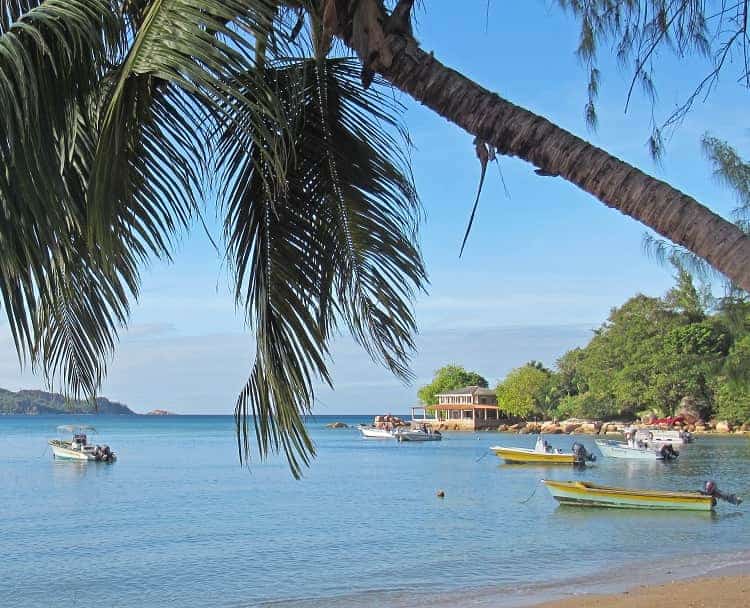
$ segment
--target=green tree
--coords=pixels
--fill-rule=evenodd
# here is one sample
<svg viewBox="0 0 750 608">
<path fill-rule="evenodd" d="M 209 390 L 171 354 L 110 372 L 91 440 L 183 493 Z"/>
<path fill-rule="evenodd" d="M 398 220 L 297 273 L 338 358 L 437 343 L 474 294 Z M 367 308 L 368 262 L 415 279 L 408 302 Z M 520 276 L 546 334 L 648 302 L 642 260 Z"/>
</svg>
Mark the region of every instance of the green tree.
<svg viewBox="0 0 750 608">
<path fill-rule="evenodd" d="M 649 409 L 668 414 L 673 413 L 683 397 L 692 397 L 702 403 L 713 403 L 712 380 L 722 366 L 732 340 L 724 323 L 716 318 L 701 318 L 702 312 L 692 307 L 675 309 L 675 289 L 664 300 L 639 295 L 631 299 L 614 311 L 584 350 L 575 357 L 575 373 L 583 380 L 578 380 L 578 386 L 586 387 L 586 391 L 569 391 L 569 395 L 586 394 L 590 408 L 590 399 L 600 400 L 603 410 L 612 415 L 633 415 L 637 412 Z M 677 286 L 688 284 L 684 276 Z"/>
<path fill-rule="evenodd" d="M 415 327 L 411 299 L 427 282 L 416 235 L 420 210 L 402 145 L 394 134 L 400 128 L 396 104 L 375 74 L 475 136 L 480 158 L 499 153 L 526 159 L 543 175 L 558 175 L 708 260 L 743 288 L 750 289 L 750 241 L 740 230 L 685 195 L 529 111 L 508 102 L 447 67 L 421 49 L 409 26 L 413 0 L 400 0 L 390 14 L 382 0 L 64 0 L 21 0 L 0 6 L 0 100 L 7 111 L 0 116 L 0 142 L 3 263 L 0 292 L 18 353 L 51 377 L 60 377 L 68 392 L 94 397 L 140 286 L 140 270 L 154 259 L 169 259 L 176 239 L 200 218 L 201 202 L 215 200 L 224 219 L 226 256 L 231 266 L 237 304 L 244 310 L 255 339 L 255 359 L 235 409 L 241 459 L 249 457 L 251 413 L 260 454 L 282 449 L 297 475 L 314 450 L 301 419 L 313 402 L 315 380 L 331 384 L 328 359 L 330 340 L 343 325 L 376 361 L 406 380 Z M 359 60 L 332 56 L 334 37 L 353 50 Z"/>
<path fill-rule="evenodd" d="M 418 395 L 420 402 L 426 405 L 433 405 L 438 402 L 437 395 L 445 391 L 471 386 L 476 386 L 487 388 L 488 384 L 487 380 L 476 372 L 468 371 L 463 367 L 458 365 L 449 364 L 438 369 L 435 373 L 431 383 L 421 387 L 418 391 Z"/>
<path fill-rule="evenodd" d="M 532 362 L 510 372 L 503 381 L 497 385 L 496 391 L 499 408 L 510 415 L 526 418 L 532 415 L 544 415 L 550 408 L 549 398 L 552 375 L 549 370 L 536 365 Z"/>
<path fill-rule="evenodd" d="M 705 289 L 700 291 L 695 287 L 692 276 L 685 268 L 674 262 L 677 272 L 676 281 L 676 285 L 668 291 L 664 299 L 666 304 L 674 311 L 683 314 L 691 321 L 700 321 L 705 318 L 707 309 L 710 301 L 710 291 Z"/>
<path fill-rule="evenodd" d="M 750 390 L 747 384 L 739 384 L 731 382 L 721 383 L 717 391 L 717 409 L 716 414 L 719 419 L 723 420 L 727 420 L 733 423 L 744 423 L 750 421 Z"/>
<path fill-rule="evenodd" d="M 620 414 L 619 410 L 614 402 L 605 398 L 598 398 L 587 392 L 579 394 L 564 396 L 559 402 L 555 410 L 556 417 L 561 419 L 572 418 L 588 418 L 601 420 L 605 420 L 615 418 Z"/>
</svg>

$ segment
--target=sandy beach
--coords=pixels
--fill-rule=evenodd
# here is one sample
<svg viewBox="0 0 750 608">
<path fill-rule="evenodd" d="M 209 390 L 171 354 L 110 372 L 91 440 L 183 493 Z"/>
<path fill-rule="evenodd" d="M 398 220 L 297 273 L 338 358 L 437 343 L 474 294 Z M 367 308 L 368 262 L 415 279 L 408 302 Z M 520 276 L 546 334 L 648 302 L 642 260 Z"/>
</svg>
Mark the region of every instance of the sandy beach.
<svg viewBox="0 0 750 608">
<path fill-rule="evenodd" d="M 656 585 L 643 585 L 625 592 L 605 595 L 583 595 L 536 605 L 535 608 L 685 608 L 736 608 L 750 606 L 750 575 L 709 577 L 675 581 L 669 583 Z"/>
</svg>

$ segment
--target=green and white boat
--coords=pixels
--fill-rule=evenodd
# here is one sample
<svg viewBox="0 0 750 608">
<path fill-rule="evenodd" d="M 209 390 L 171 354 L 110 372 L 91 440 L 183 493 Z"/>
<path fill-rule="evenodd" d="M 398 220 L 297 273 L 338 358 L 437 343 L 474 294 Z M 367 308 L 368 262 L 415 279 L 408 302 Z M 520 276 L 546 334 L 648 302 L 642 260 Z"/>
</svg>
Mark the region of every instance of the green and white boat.
<svg viewBox="0 0 750 608">
<path fill-rule="evenodd" d="M 73 436 L 71 440 L 52 439 L 48 442 L 52 449 L 54 458 L 62 460 L 106 462 L 114 462 L 116 459 L 116 454 L 112 451 L 108 445 L 96 445 L 88 443 L 88 437 L 87 433 L 96 432 L 94 427 L 86 425 L 77 426 L 71 425 L 63 425 L 57 427 L 58 432 L 65 432 L 72 433 Z"/>
</svg>

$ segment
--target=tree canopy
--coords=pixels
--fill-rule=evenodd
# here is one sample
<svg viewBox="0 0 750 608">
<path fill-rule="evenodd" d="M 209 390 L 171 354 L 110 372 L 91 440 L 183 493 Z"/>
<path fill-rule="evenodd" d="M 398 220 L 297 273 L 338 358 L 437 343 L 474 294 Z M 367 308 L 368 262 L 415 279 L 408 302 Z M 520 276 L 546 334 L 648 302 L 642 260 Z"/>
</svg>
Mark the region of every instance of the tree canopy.
<svg viewBox="0 0 750 608">
<path fill-rule="evenodd" d="M 526 418 L 532 415 L 544 415 L 548 409 L 552 375 L 550 371 L 535 362 L 531 362 L 519 368 L 512 370 L 503 381 L 498 384 L 496 388 L 497 400 L 499 408 L 508 415 Z"/>
<path fill-rule="evenodd" d="M 445 391 L 471 386 L 488 387 L 488 383 L 486 379 L 476 372 L 468 371 L 463 367 L 458 365 L 449 364 L 435 371 L 432 382 L 422 387 L 418 390 L 418 396 L 421 403 L 427 405 L 433 405 L 438 402 L 437 395 Z"/>
<path fill-rule="evenodd" d="M 685 402 L 705 417 L 716 417 L 738 423 L 750 422 L 750 302 L 746 296 L 735 295 L 713 302 L 706 292 L 696 288 L 690 274 L 677 265 L 674 286 L 661 299 L 638 294 L 612 310 L 607 320 L 596 330 L 587 345 L 566 351 L 551 370 L 535 360 L 512 370 L 496 386 L 498 407 L 510 417 L 633 419 L 648 412 L 663 416 L 675 414 Z"/>
<path fill-rule="evenodd" d="M 744 305 L 720 303 L 714 312 L 707 309 L 689 274 L 678 267 L 675 286 L 661 299 L 638 294 L 612 311 L 607 321 L 597 329 L 587 346 L 566 352 L 558 361 L 552 379 L 553 404 L 549 411 L 560 417 L 572 416 L 606 418 L 618 417 L 631 418 L 649 410 L 662 415 L 674 414 L 685 397 L 698 404 L 705 415 L 715 415 L 741 422 L 748 420 L 742 408 L 729 405 L 733 397 L 739 397 L 749 387 L 746 363 L 749 311 Z M 739 325 L 734 315 L 743 317 Z M 726 386 L 731 379 L 731 389 Z"/>
</svg>

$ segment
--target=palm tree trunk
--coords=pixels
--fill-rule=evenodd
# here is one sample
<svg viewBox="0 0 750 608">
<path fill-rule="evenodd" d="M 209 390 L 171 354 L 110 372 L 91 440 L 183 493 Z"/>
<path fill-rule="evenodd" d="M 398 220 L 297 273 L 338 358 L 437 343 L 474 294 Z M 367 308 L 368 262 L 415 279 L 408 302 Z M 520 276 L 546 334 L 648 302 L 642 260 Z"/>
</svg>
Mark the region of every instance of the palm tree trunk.
<svg viewBox="0 0 750 608">
<path fill-rule="evenodd" d="M 357 52 L 367 70 L 377 72 L 399 89 L 505 155 L 518 157 L 535 165 L 541 175 L 560 176 L 596 197 L 605 204 L 639 221 L 670 240 L 685 247 L 706 260 L 744 290 L 750 291 L 750 239 L 741 230 L 686 194 L 624 162 L 543 118 L 500 97 L 443 64 L 420 49 L 408 31 L 392 32 L 380 0 L 359 0 L 358 5 L 371 5 L 366 25 L 357 22 L 357 13 L 339 19 L 333 31 Z M 371 19 L 373 10 L 378 12 L 378 19 Z"/>
</svg>

